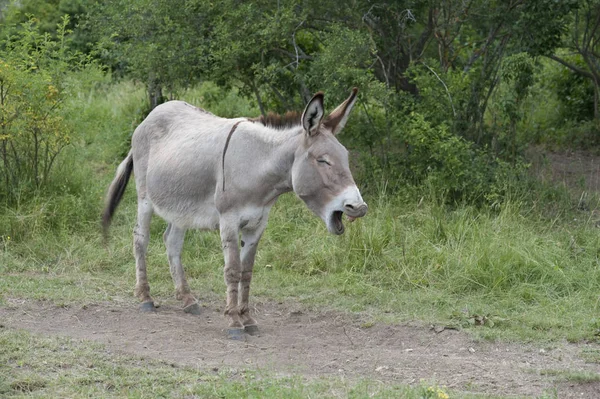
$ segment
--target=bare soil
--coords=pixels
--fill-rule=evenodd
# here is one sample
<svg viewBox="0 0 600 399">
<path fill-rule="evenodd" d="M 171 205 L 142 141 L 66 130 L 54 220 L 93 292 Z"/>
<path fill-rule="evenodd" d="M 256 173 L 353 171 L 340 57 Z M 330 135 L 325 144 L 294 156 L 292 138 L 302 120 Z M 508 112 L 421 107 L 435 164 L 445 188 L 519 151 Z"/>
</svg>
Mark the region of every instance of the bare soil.
<svg viewBox="0 0 600 399">
<path fill-rule="evenodd" d="M 528 152 L 527 157 L 532 160 L 533 172 L 538 177 L 552 182 L 556 184 L 563 184 L 572 190 L 576 194 L 581 195 L 582 191 L 591 192 L 600 192 L 600 156 L 591 152 L 579 150 L 553 151 L 546 151 L 540 148 L 531 148 Z"/>
<path fill-rule="evenodd" d="M 247 336 L 245 341 L 232 341 L 225 338 L 226 321 L 221 313 L 222 303 L 204 303 L 202 316 L 184 314 L 174 301 L 165 303 L 154 313 L 142 313 L 132 301 L 130 305 L 98 304 L 79 307 L 61 307 L 38 302 L 9 300 L 9 306 L 0 307 L 0 322 L 7 327 L 25 329 L 38 334 L 65 336 L 102 343 L 114 351 L 191 366 L 208 371 L 217 369 L 262 370 L 280 375 L 301 375 L 309 379 L 332 376 L 356 380 L 366 378 L 392 383 L 419 384 L 423 381 L 460 391 L 507 395 L 537 396 L 556 389 L 560 398 L 585 398 L 600 397 L 600 382 L 572 383 L 560 378 L 562 372 L 581 372 L 600 373 L 600 364 L 588 364 L 579 356 L 583 350 L 600 350 L 598 345 L 586 344 L 554 343 L 552 347 L 475 341 L 464 332 L 412 324 L 388 325 L 371 323 L 359 316 L 326 311 L 309 311 L 296 303 L 259 302 L 254 309 L 260 324 L 260 336 Z"/>
</svg>

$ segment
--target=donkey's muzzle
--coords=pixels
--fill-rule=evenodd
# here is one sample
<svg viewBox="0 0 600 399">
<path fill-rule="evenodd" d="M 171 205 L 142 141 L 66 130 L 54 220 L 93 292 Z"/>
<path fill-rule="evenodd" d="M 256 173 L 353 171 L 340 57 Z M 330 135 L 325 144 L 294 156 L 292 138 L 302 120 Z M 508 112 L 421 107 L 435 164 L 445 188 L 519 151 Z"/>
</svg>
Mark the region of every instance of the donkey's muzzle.
<svg viewBox="0 0 600 399">
<path fill-rule="evenodd" d="M 353 219 L 365 216 L 368 210 L 368 208 L 367 204 L 363 202 L 364 203 L 353 204 L 349 203 L 344 205 L 344 213 L 349 217 Z"/>
</svg>

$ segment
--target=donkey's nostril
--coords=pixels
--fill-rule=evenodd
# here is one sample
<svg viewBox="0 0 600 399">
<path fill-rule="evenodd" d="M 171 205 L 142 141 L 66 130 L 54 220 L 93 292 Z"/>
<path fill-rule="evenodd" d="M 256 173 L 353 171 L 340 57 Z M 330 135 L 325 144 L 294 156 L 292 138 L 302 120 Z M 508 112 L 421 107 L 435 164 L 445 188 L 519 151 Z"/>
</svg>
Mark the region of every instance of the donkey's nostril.
<svg viewBox="0 0 600 399">
<path fill-rule="evenodd" d="M 355 204 L 357 205 L 349 204 L 345 204 L 344 206 L 344 210 L 347 215 L 353 217 L 361 217 L 365 215 L 368 209 L 366 204 L 364 203 L 360 203 L 362 204 Z"/>
</svg>

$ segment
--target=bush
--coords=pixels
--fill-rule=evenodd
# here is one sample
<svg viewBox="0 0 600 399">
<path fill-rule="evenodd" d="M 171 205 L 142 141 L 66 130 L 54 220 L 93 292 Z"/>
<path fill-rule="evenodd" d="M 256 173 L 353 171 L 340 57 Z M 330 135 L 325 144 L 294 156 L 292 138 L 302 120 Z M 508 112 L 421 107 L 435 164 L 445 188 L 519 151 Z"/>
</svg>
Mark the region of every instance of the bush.
<svg viewBox="0 0 600 399">
<path fill-rule="evenodd" d="M 499 158 L 490 147 L 479 147 L 473 142 L 455 133 L 456 126 L 450 126 L 434 116 L 430 116 L 423 104 L 413 103 L 395 113 L 387 137 L 380 134 L 375 140 L 380 139 L 381 150 L 376 146 L 368 147 L 369 151 L 360 152 L 361 160 L 358 166 L 356 176 L 362 189 L 375 194 L 383 188 L 392 193 L 421 197 L 425 196 L 432 200 L 451 203 L 462 202 L 500 206 L 508 196 L 527 189 L 528 179 L 526 175 L 527 165 L 520 157 L 516 156 L 507 161 Z M 383 126 L 384 113 L 373 111 L 370 116 L 373 125 Z M 362 119 L 363 113 L 353 119 L 363 126 L 368 126 Z M 421 101 L 428 104 L 432 99 L 426 98 Z"/>
<path fill-rule="evenodd" d="M 560 114 L 563 120 L 578 121 L 592 120 L 594 117 L 594 90 L 590 79 L 574 72 L 568 68 L 561 66 L 555 70 L 549 81 L 552 89 L 554 89 L 561 103 Z M 573 56 L 571 61 L 577 66 L 585 70 L 585 63 L 581 56 Z"/>
<path fill-rule="evenodd" d="M 40 34 L 35 18 L 28 21 L 1 43 L 0 60 L 0 198 L 5 198 L 11 201 L 21 196 L 21 192 L 35 191 L 44 187 L 48 182 L 58 156 L 71 140 L 72 128 L 69 121 L 63 116 L 63 105 L 68 92 L 65 86 L 65 78 L 70 71 L 86 68 L 90 63 L 80 55 L 71 53 L 67 48 L 69 33 L 66 28 L 70 20 L 65 16 L 58 28 L 57 38 L 52 40 L 48 34 Z"/>
</svg>

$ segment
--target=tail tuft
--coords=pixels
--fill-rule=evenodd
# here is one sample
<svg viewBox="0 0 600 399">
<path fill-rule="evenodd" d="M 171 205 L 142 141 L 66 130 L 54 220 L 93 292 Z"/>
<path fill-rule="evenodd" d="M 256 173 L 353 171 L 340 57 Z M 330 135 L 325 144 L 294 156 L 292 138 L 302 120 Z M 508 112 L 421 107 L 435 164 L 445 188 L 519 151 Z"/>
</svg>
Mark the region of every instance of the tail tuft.
<svg viewBox="0 0 600 399">
<path fill-rule="evenodd" d="M 131 151 L 126 158 L 122 162 L 117 169 L 116 175 L 109 187 L 104 211 L 102 217 L 102 223 L 104 238 L 107 239 L 108 235 L 108 230 L 110 226 L 112 218 L 116 209 L 122 198 L 128 183 L 131 174 L 133 170 L 133 157 Z"/>
</svg>

